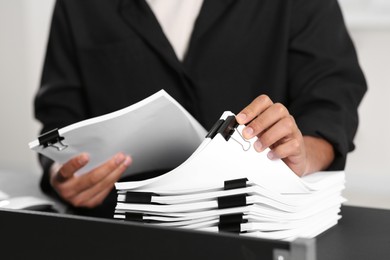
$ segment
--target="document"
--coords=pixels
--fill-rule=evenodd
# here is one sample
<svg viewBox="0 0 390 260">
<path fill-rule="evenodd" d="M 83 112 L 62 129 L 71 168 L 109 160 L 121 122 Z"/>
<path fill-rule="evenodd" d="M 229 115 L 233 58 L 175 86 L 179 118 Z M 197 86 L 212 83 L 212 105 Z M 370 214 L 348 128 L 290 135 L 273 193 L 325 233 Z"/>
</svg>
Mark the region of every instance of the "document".
<svg viewBox="0 0 390 260">
<path fill-rule="evenodd" d="M 0 201 L 5 199 L 9 198 L 9 195 L 5 193 L 0 190 Z"/>
<path fill-rule="evenodd" d="M 73 157 L 83 152 L 87 152 L 90 157 L 90 162 L 75 174 L 83 174 L 105 162 L 117 153 L 122 152 L 131 156 L 133 160 L 132 164 L 123 175 L 128 175 L 156 170 L 175 168 L 187 159 L 196 149 L 203 140 L 207 132 L 185 109 L 164 90 L 160 91 L 141 101 L 123 109 L 101 116 L 85 120 L 45 134 L 28 144 L 31 149 L 46 156 L 59 163 L 64 163 Z"/>
<path fill-rule="evenodd" d="M 161 176 L 141 181 L 119 182 L 115 184 L 118 195 L 114 218 L 124 220 L 137 221 L 153 225 L 216 232 L 232 232 L 242 235 L 273 239 L 292 240 L 298 237 L 313 238 L 336 224 L 340 218 L 340 207 L 345 200 L 341 193 L 345 186 L 345 176 L 344 171 L 319 172 L 300 178 L 281 160 L 268 160 L 267 151 L 259 153 L 252 147 L 256 137 L 246 141 L 242 136 L 243 126 L 238 125 L 232 112 L 226 111 L 193 154 L 179 166 Z"/>
</svg>

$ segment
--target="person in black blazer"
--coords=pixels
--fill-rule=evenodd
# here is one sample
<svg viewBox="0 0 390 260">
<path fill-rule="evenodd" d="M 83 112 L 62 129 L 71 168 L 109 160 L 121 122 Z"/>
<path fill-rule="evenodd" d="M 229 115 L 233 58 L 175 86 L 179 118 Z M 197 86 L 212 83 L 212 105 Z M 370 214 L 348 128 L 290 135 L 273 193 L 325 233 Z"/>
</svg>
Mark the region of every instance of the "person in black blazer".
<svg viewBox="0 0 390 260">
<path fill-rule="evenodd" d="M 358 125 L 357 109 L 366 91 L 366 82 L 359 65 L 353 44 L 346 29 L 337 0 L 204 0 L 193 30 L 184 60 L 179 60 L 153 12 L 145 0 L 57 0 L 54 10 L 40 88 L 35 99 L 35 116 L 43 123 L 42 133 L 55 128 L 59 128 L 81 120 L 105 114 L 130 105 L 160 90 L 164 89 L 180 103 L 208 130 L 224 111 L 229 110 L 237 114 L 238 123 L 245 124 L 249 122 L 243 135 L 247 138 L 258 135 L 257 150 L 262 151 L 267 147 L 271 148 L 270 159 L 280 158 L 299 176 L 321 170 L 342 170 L 345 165 L 347 153 L 354 149 L 353 141 Z M 74 208 L 75 213 L 106 217 L 112 217 L 115 201 L 113 186 L 127 167 L 131 167 L 131 157 L 119 152 L 104 165 L 80 177 L 72 176 L 74 172 L 88 162 L 88 155 L 83 153 L 62 166 L 40 155 L 40 160 L 44 172 L 40 186 L 45 192 L 59 197 Z"/>
</svg>

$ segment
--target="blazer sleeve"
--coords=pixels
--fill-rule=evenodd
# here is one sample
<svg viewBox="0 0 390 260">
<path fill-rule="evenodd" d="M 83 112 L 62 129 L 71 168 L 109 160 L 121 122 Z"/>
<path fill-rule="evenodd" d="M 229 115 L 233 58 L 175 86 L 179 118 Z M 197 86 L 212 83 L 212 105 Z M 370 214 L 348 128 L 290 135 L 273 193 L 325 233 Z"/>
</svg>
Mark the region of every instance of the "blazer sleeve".
<svg viewBox="0 0 390 260">
<path fill-rule="evenodd" d="M 74 45 L 72 31 L 69 25 L 66 13 L 66 9 L 62 1 L 58 0 L 55 5 L 51 25 L 42 74 L 41 85 L 34 101 L 35 116 L 42 124 L 42 128 L 41 133 L 51 130 L 55 128 L 59 128 L 86 118 L 87 111 L 85 99 L 81 85 L 80 74 L 78 70 L 77 57 Z M 49 170 L 53 162 L 49 159 L 40 155 L 39 160 L 43 169 L 43 175 L 41 181 L 41 187 L 43 191 L 50 192 L 52 189 L 49 183 Z"/>
<path fill-rule="evenodd" d="M 354 47 L 343 20 L 337 0 L 295 0 L 293 6 L 292 19 L 288 60 L 288 76 L 290 101 L 289 110 L 294 116 L 303 135 L 309 135 L 326 139 L 334 146 L 336 157 L 329 170 L 342 170 L 345 166 L 347 153 L 354 149 L 353 139 L 356 133 L 358 122 L 358 107 L 367 88 L 363 73 L 360 68 Z"/>
</svg>

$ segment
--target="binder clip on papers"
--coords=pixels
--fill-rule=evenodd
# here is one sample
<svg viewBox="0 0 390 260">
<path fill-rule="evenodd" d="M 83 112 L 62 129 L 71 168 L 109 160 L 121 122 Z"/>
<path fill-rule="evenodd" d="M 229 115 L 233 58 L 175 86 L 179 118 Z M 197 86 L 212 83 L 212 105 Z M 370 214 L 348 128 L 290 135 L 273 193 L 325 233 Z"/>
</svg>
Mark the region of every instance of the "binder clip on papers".
<svg viewBox="0 0 390 260">
<path fill-rule="evenodd" d="M 60 136 L 58 130 L 59 129 L 54 129 L 38 137 L 39 143 L 41 145 L 45 148 L 50 147 L 52 147 L 58 150 L 58 151 L 62 151 L 68 147 L 69 146 L 64 143 L 63 144 L 64 137 Z"/>
<path fill-rule="evenodd" d="M 341 195 L 345 177 L 342 172 L 321 172 L 300 178 L 281 160 L 269 160 L 266 151 L 259 153 L 253 147 L 256 137 L 246 141 L 241 135 L 244 125 L 237 125 L 234 114 L 226 111 L 209 132 L 204 140 L 188 159 L 172 170 L 158 177 L 140 181 L 117 182 L 115 186 L 118 194 L 114 218 L 141 222 L 164 227 L 173 227 L 215 232 L 232 232 L 241 235 L 258 237 L 259 238 L 292 241 L 298 238 L 312 238 L 338 223 L 341 204 L 344 200 Z"/>
<path fill-rule="evenodd" d="M 236 142 L 241 145 L 244 151 L 248 151 L 251 147 L 251 143 L 243 137 L 240 131 L 237 131 L 237 128 L 239 125 L 236 120 L 234 115 L 233 114 L 232 116 L 230 112 L 225 112 L 221 117 L 213 126 L 207 135 L 206 138 L 214 138 L 216 134 L 221 134 L 227 142 L 230 138 Z"/>
</svg>

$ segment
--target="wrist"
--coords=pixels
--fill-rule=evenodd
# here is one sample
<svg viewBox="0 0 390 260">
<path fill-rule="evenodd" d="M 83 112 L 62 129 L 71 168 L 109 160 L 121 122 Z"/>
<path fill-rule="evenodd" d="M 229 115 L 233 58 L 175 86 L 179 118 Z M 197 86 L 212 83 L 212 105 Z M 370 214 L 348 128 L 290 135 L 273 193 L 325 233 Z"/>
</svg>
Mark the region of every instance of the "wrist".
<svg viewBox="0 0 390 260">
<path fill-rule="evenodd" d="M 330 165 L 335 158 L 333 146 L 329 142 L 324 139 L 316 137 L 308 136 L 303 137 L 306 153 L 306 165 L 305 170 L 303 175 L 304 175 L 319 171 L 326 170 Z"/>
</svg>

